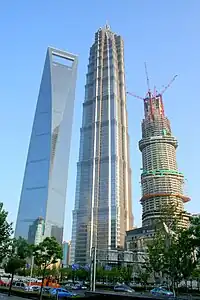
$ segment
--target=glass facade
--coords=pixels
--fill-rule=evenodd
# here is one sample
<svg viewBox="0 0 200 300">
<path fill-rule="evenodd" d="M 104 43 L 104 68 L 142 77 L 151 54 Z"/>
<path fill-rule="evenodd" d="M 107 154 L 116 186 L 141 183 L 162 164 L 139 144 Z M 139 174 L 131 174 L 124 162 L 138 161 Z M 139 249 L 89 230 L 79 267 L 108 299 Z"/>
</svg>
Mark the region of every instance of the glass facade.
<svg viewBox="0 0 200 300">
<path fill-rule="evenodd" d="M 125 231 L 132 228 L 133 223 L 132 210 L 131 183 L 131 172 L 129 158 L 129 144 L 126 103 L 124 64 L 124 47 L 122 38 L 111 31 L 108 26 L 99 30 L 95 35 L 95 41 L 90 50 L 90 54 L 85 89 L 85 99 L 83 105 L 83 115 L 80 142 L 79 159 L 77 167 L 77 180 L 76 185 L 75 208 L 73 212 L 72 240 L 71 251 L 71 262 L 89 263 L 91 252 L 91 247 L 95 246 L 99 249 L 117 248 L 119 246 L 124 246 Z"/>
<path fill-rule="evenodd" d="M 63 259 L 62 261 L 63 267 L 67 267 L 69 265 L 70 261 L 70 251 L 71 243 L 70 241 L 68 242 L 63 242 Z"/>
<path fill-rule="evenodd" d="M 42 78 L 32 131 L 25 171 L 18 213 L 15 234 L 16 237 L 22 236 L 28 240 L 29 227 L 40 217 L 45 220 L 45 225 L 44 236 L 55 236 L 58 241 L 62 242 L 67 183 L 71 136 L 75 94 L 75 90 L 77 71 L 77 56 L 57 49 L 48 48 Z"/>
<path fill-rule="evenodd" d="M 41 242 L 42 242 L 44 235 L 45 223 L 44 219 L 42 219 L 41 217 L 37 219 L 33 222 L 33 224 L 29 226 L 28 237 L 28 241 L 30 244 L 37 245 Z"/>
</svg>

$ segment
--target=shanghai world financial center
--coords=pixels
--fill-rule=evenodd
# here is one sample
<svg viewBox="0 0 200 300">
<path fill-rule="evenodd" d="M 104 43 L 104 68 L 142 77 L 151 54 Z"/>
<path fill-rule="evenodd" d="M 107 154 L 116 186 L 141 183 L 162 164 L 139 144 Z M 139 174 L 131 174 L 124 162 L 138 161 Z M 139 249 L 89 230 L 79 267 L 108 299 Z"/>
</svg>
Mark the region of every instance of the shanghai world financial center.
<svg viewBox="0 0 200 300">
<path fill-rule="evenodd" d="M 69 53 L 48 47 L 39 93 L 33 125 L 25 171 L 17 220 L 15 234 L 16 237 L 22 236 L 27 239 L 33 235 L 34 225 L 38 220 L 44 219 L 44 236 L 54 236 L 58 242 L 62 242 L 66 196 L 69 157 L 74 105 L 77 68 L 77 57 Z"/>
<path fill-rule="evenodd" d="M 110 30 L 109 25 L 96 31 L 95 40 L 90 50 L 88 69 L 85 90 L 85 98 L 83 104 L 83 115 L 80 136 L 79 158 L 77 166 L 77 172 L 75 202 L 73 213 L 71 252 L 71 262 L 88 263 L 90 259 L 92 246 L 98 249 L 115 249 L 124 245 L 126 231 L 133 227 L 131 184 L 131 174 L 129 154 L 129 141 L 127 117 L 124 62 L 124 47 L 122 38 Z M 61 51 L 49 48 L 47 54 L 39 95 L 32 132 L 25 172 L 18 215 L 15 235 L 28 238 L 30 229 L 38 218 L 44 218 L 44 236 L 55 236 L 58 241 L 62 242 L 68 168 L 75 88 L 77 65 L 77 57 Z M 69 60 L 71 65 L 61 64 L 59 57 L 63 60 Z"/>
</svg>

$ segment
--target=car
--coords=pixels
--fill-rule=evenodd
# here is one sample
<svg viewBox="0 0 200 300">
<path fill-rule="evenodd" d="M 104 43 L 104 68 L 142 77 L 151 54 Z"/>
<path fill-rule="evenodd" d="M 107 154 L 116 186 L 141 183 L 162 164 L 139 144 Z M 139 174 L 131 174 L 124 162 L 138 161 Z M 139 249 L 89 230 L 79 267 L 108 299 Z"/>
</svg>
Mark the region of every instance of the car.
<svg viewBox="0 0 200 300">
<path fill-rule="evenodd" d="M 0 279 L 0 286 L 6 286 L 6 282 Z"/>
<path fill-rule="evenodd" d="M 75 294 L 65 289 L 61 288 L 52 288 L 50 291 L 50 295 L 54 296 L 58 295 L 58 298 L 72 297 L 78 295 L 76 294 Z"/>
<path fill-rule="evenodd" d="M 41 287 L 36 285 L 30 285 L 27 287 L 25 287 L 25 290 L 34 292 L 38 292 L 39 291 Z"/>
<path fill-rule="evenodd" d="M 164 287 L 157 287 L 153 289 L 149 292 L 153 295 L 156 296 L 163 296 L 170 297 L 174 297 L 174 296 L 173 292 L 172 292 L 168 290 Z"/>
<path fill-rule="evenodd" d="M 52 288 L 53 287 L 45 286 L 43 288 L 43 293 L 45 293 L 49 294 Z"/>
<path fill-rule="evenodd" d="M 124 284 L 120 284 L 122 285 L 117 285 L 114 287 L 114 291 L 123 292 L 130 293 L 134 293 L 135 291 L 133 289 L 128 286 Z"/>
<path fill-rule="evenodd" d="M 81 284 L 74 284 L 76 285 L 71 285 L 71 289 L 74 290 L 86 290 L 87 288 L 87 287 Z"/>
<path fill-rule="evenodd" d="M 23 290 L 28 289 L 28 285 L 22 281 L 14 281 L 12 285 L 12 287 L 16 289 L 20 289 Z M 9 284 L 10 286 L 10 283 Z"/>
</svg>

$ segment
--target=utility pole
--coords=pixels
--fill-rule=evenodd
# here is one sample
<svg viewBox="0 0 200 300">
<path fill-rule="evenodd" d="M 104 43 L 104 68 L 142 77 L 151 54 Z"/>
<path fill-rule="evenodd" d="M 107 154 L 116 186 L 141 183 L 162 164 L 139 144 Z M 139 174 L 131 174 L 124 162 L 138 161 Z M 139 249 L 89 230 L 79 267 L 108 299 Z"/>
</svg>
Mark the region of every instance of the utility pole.
<svg viewBox="0 0 200 300">
<path fill-rule="evenodd" d="M 91 291 L 95 291 L 96 274 L 96 247 L 92 247 L 91 256 L 91 266 L 90 281 L 90 289 Z"/>
<path fill-rule="evenodd" d="M 31 265 L 30 276 L 32 279 L 33 275 L 34 261 L 34 256 L 32 256 L 31 261 Z"/>
</svg>

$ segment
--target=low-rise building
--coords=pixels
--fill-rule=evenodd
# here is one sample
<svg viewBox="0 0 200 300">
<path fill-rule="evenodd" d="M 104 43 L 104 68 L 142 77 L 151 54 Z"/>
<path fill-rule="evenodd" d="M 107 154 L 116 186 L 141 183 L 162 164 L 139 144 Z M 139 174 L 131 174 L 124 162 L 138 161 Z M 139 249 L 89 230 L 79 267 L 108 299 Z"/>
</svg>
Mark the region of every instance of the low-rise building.
<svg viewBox="0 0 200 300">
<path fill-rule="evenodd" d="M 127 231 L 126 234 L 125 244 L 127 251 L 131 251 L 133 252 L 134 262 L 137 263 L 144 263 L 147 255 L 147 246 L 148 242 L 152 239 L 155 233 L 154 227 L 152 226 L 146 226 L 138 228 L 137 228 Z"/>
</svg>

